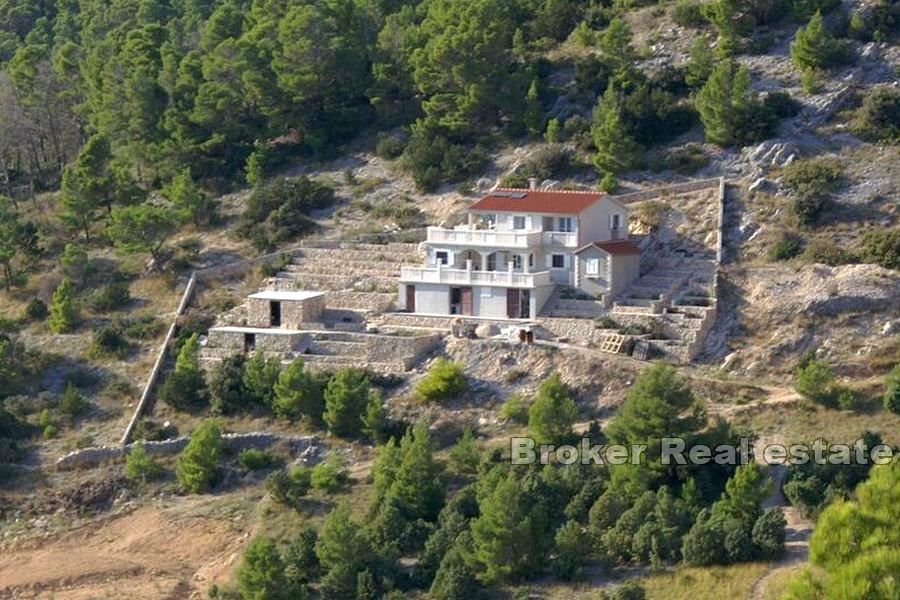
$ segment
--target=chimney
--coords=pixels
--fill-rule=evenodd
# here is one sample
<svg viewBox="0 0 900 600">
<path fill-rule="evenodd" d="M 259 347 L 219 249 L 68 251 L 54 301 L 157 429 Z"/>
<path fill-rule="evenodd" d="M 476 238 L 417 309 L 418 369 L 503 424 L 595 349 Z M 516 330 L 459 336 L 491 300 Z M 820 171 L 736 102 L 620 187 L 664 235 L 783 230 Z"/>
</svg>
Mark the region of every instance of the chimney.
<svg viewBox="0 0 900 600">
<path fill-rule="evenodd" d="M 537 190 L 538 188 L 538 178 L 534 177 L 530 177 L 528 178 L 529 190 Z"/>
</svg>

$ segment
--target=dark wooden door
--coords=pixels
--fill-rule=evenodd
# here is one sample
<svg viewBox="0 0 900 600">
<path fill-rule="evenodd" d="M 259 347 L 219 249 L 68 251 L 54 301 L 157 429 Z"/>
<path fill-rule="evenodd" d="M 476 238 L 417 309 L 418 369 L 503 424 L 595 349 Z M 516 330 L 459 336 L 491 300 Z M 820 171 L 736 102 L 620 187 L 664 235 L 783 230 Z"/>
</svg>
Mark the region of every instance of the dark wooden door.
<svg viewBox="0 0 900 600">
<path fill-rule="evenodd" d="M 415 291 L 415 286 L 411 285 L 406 285 L 406 311 L 412 313 L 416 311 Z"/>
<path fill-rule="evenodd" d="M 526 289 L 521 290 L 520 299 L 520 304 L 519 317 L 525 319 L 530 318 L 530 290 Z"/>
<path fill-rule="evenodd" d="M 461 288 L 461 315 L 472 316 L 473 314 L 473 292 L 471 287 Z"/>
<path fill-rule="evenodd" d="M 520 298 L 520 289 L 508 288 L 507 291 L 507 317 L 512 319 L 519 318 Z"/>
<path fill-rule="evenodd" d="M 244 352 L 251 352 L 255 350 L 256 344 L 256 338 L 255 334 L 245 333 L 244 336 Z"/>
</svg>

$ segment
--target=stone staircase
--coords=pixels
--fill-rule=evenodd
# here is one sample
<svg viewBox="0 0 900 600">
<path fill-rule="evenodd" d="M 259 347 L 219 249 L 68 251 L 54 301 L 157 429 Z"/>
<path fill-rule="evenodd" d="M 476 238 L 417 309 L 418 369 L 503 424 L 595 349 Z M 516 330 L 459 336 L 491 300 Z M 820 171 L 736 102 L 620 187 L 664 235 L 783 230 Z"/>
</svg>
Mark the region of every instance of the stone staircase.
<svg viewBox="0 0 900 600">
<path fill-rule="evenodd" d="M 382 245 L 333 242 L 306 246 L 293 252 L 293 262 L 266 282 L 265 288 L 280 290 L 318 290 L 326 293 L 326 305 L 330 308 L 380 313 L 389 310 L 396 300 L 400 271 L 403 266 L 420 266 L 424 260 L 424 255 L 419 249 L 417 244 L 391 243 Z"/>
</svg>

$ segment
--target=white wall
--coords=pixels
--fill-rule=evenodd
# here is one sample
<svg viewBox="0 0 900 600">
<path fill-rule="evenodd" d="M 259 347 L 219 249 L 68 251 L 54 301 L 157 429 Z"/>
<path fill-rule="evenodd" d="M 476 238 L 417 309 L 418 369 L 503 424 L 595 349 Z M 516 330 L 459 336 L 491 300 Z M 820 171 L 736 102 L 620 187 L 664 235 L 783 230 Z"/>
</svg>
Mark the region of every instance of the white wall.
<svg viewBox="0 0 900 600">
<path fill-rule="evenodd" d="M 619 239 L 627 239 L 628 233 L 628 210 L 614 202 L 607 199 L 599 201 L 581 213 L 579 221 L 580 225 L 578 232 L 578 243 L 579 247 L 595 241 L 605 241 L 611 239 L 610 225 L 612 214 L 620 214 L 620 231 Z"/>
</svg>

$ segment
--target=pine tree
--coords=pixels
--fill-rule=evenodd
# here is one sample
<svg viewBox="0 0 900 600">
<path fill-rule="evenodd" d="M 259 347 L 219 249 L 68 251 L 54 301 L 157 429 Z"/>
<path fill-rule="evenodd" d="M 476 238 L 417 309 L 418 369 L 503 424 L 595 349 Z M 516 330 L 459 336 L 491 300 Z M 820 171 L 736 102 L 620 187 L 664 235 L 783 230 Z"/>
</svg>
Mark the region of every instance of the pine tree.
<svg viewBox="0 0 900 600">
<path fill-rule="evenodd" d="M 478 591 L 478 583 L 472 570 L 465 560 L 463 553 L 460 548 L 462 541 L 452 547 L 444 556 L 439 565 L 430 589 L 430 595 L 436 600 L 467 600 L 477 597 Z"/>
<path fill-rule="evenodd" d="M 548 143 L 558 143 L 562 141 L 562 127 L 558 118 L 553 118 L 548 121 L 544 137 Z"/>
<path fill-rule="evenodd" d="M 162 249 L 165 242 L 178 230 L 179 218 L 176 212 L 168 207 L 145 204 L 131 206 L 115 207 L 111 213 L 107 233 L 115 245 L 130 253 L 148 252 L 156 265 L 160 265 L 162 260 Z"/>
<path fill-rule="evenodd" d="M 435 520 L 442 506 L 444 498 L 444 489 L 440 479 L 441 467 L 434 457 L 434 450 L 427 426 L 422 422 L 407 431 L 400 443 L 400 459 L 393 476 L 388 495 L 400 499 L 409 509 L 411 519 Z"/>
<path fill-rule="evenodd" d="M 373 552 L 362 527 L 352 519 L 348 503 L 340 503 L 327 517 L 316 542 L 316 555 L 325 575 L 322 584 L 325 597 L 354 597 L 357 587 L 357 575 L 366 568 L 367 564 L 372 558 Z"/>
<path fill-rule="evenodd" d="M 138 481 L 142 483 L 155 479 L 161 476 L 163 471 L 162 466 L 148 454 L 142 441 L 134 443 L 126 456 L 125 477 L 132 481 Z"/>
<path fill-rule="evenodd" d="M 353 437 L 360 434 L 363 423 L 362 418 L 365 414 L 369 399 L 371 387 L 366 373 L 360 369 L 346 368 L 338 371 L 329 382 L 324 392 L 325 408 L 323 418 L 330 431 L 339 437 Z"/>
<path fill-rule="evenodd" d="M 611 64 L 614 70 L 618 70 L 631 67 L 635 59 L 635 52 L 631 43 L 632 35 L 630 28 L 623 19 L 615 16 L 609 23 L 606 29 L 600 37 L 598 45 L 605 60 Z"/>
<path fill-rule="evenodd" d="M 524 120 L 528 132 L 531 136 L 536 138 L 540 136 L 544 127 L 544 113 L 542 104 L 540 99 L 539 82 L 536 77 L 531 83 L 526 96 Z"/>
<path fill-rule="evenodd" d="M 628 130 L 624 122 L 619 97 L 611 81 L 609 86 L 594 110 L 591 131 L 597 151 L 594 157 L 594 165 L 600 171 L 606 173 L 618 173 L 634 167 L 640 163 L 643 149 L 634 139 Z"/>
<path fill-rule="evenodd" d="M 514 475 L 510 474 L 500 481 L 483 501 L 479 502 L 480 516 L 471 522 L 472 546 L 470 551 L 471 561 L 480 566 L 479 579 L 486 584 L 508 581 L 528 570 L 529 566 L 524 560 L 530 551 L 531 538 L 530 533 L 531 523 L 522 505 L 522 495 L 519 484 Z"/>
<path fill-rule="evenodd" d="M 799 28 L 790 47 L 792 62 L 803 71 L 825 69 L 843 62 L 847 59 L 847 50 L 844 44 L 835 38 L 825 27 L 821 13 L 817 11 L 811 18 L 806 27 Z"/>
<path fill-rule="evenodd" d="M 275 392 L 275 387 L 281 372 L 281 361 L 276 357 L 266 359 L 264 352 L 258 350 L 246 364 L 243 377 L 244 386 L 250 400 L 261 406 L 272 408 Z"/>
<path fill-rule="evenodd" d="M 529 410 L 529 433 L 538 444 L 547 443 L 559 443 L 571 434 L 571 429 L 577 417 L 578 409 L 568 389 L 562 381 L 558 373 L 555 373 L 541 383 L 534 400 Z"/>
<path fill-rule="evenodd" d="M 315 423 L 321 422 L 325 406 L 322 390 L 313 376 L 305 371 L 304 362 L 300 359 L 296 359 L 281 372 L 274 387 L 273 407 L 276 414 L 282 418 L 295 419 L 303 418 Z"/>
<path fill-rule="evenodd" d="M 233 414 L 247 407 L 247 391 L 243 382 L 246 359 L 244 354 L 238 353 L 224 359 L 210 372 L 208 383 L 211 407 L 213 414 Z"/>
<path fill-rule="evenodd" d="M 286 600 L 290 597 L 287 593 L 288 585 L 285 575 L 285 564 L 274 542 L 270 539 L 262 537 L 256 537 L 246 548 L 243 555 L 242 562 L 237 571 L 237 579 L 242 598 L 265 600 Z"/>
<path fill-rule="evenodd" d="M 195 226 L 199 226 L 213 217 L 213 204 L 203 191 L 195 182 L 191 176 L 190 167 L 181 170 L 169 183 L 163 190 L 164 194 L 182 214 L 184 218 L 190 220 Z"/>
<path fill-rule="evenodd" d="M 176 409 L 185 410 L 200 408 L 208 404 L 209 396 L 205 375 L 199 364 L 199 334 L 193 334 L 184 343 L 179 352 L 173 372 L 168 376 L 160 390 L 159 396 L 162 401 Z"/>
<path fill-rule="evenodd" d="M 706 83 L 697 95 L 695 105 L 699 113 L 708 140 L 721 146 L 743 143 L 755 139 L 758 132 L 766 130 L 766 116 L 760 104 L 752 96 L 750 73 L 746 67 L 737 65 L 734 61 L 726 60 L 716 65 Z"/>
<path fill-rule="evenodd" d="M 78 318 L 78 313 L 73 300 L 74 291 L 72 283 L 68 278 L 64 278 L 59 285 L 53 295 L 48 324 L 51 330 L 56 333 L 65 333 L 71 331 L 76 325 Z"/>
<path fill-rule="evenodd" d="M 184 489 L 191 493 L 200 493 L 206 491 L 216 483 L 221 477 L 220 463 L 223 451 L 222 433 L 219 424 L 213 420 L 206 420 L 191 433 L 189 442 L 176 461 L 176 472 L 179 482 Z"/>
<path fill-rule="evenodd" d="M 697 37 L 691 47 L 689 60 L 686 66 L 685 75 L 685 82 L 692 88 L 698 89 L 703 86 L 709 77 L 714 67 L 715 63 L 714 55 L 710 46 L 708 37 L 704 34 Z"/>
<path fill-rule="evenodd" d="M 718 33 L 717 52 L 721 58 L 729 58 L 735 54 L 740 43 L 740 38 L 747 29 L 746 17 L 741 8 L 741 0 L 714 0 L 701 5 L 702 14 L 714 25 Z"/>
</svg>

